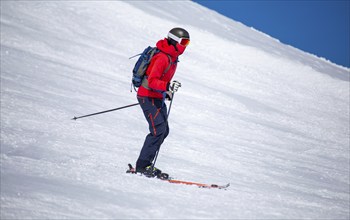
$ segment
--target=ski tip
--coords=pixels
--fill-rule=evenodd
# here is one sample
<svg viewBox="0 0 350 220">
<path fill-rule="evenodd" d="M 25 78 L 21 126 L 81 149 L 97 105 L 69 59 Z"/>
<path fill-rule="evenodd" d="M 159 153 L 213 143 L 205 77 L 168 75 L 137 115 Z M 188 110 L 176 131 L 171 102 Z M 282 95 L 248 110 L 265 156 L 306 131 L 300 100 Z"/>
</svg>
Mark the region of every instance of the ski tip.
<svg viewBox="0 0 350 220">
<path fill-rule="evenodd" d="M 210 185 L 210 188 L 212 188 L 224 189 L 228 188 L 230 185 L 230 183 L 229 183 L 225 185 L 220 185 L 214 184 Z"/>
<path fill-rule="evenodd" d="M 222 186 L 221 185 L 220 189 L 227 189 L 230 185 L 230 183 L 227 184 Z"/>
<path fill-rule="evenodd" d="M 70 120 L 77 120 L 77 117 L 74 117 Z"/>
</svg>

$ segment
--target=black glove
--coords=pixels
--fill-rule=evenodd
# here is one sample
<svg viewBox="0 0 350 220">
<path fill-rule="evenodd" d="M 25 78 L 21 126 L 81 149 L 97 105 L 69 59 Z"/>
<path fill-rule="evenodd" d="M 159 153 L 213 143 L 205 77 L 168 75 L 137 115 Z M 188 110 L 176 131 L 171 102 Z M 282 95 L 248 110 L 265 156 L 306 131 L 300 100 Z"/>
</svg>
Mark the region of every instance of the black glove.
<svg viewBox="0 0 350 220">
<path fill-rule="evenodd" d="M 168 91 L 166 91 L 165 94 L 165 98 L 170 101 L 172 100 L 173 94 L 172 92 Z"/>
</svg>

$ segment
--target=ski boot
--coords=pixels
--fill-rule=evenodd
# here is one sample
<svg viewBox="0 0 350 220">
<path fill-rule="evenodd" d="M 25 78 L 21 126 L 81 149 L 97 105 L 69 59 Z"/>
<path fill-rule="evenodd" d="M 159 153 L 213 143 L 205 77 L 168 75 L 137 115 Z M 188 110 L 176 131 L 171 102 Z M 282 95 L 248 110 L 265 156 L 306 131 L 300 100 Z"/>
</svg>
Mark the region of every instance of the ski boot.
<svg viewBox="0 0 350 220">
<path fill-rule="evenodd" d="M 136 169 L 130 164 L 128 164 L 129 168 L 130 169 L 125 172 L 127 173 L 131 173 L 133 174 L 140 173 L 145 176 L 151 178 L 151 177 L 154 178 L 154 177 L 158 178 L 162 180 L 167 180 L 169 179 L 169 175 L 166 173 L 162 173 L 162 171 L 155 167 L 154 166 L 152 171 L 152 165 L 150 165 L 142 169 Z"/>
</svg>

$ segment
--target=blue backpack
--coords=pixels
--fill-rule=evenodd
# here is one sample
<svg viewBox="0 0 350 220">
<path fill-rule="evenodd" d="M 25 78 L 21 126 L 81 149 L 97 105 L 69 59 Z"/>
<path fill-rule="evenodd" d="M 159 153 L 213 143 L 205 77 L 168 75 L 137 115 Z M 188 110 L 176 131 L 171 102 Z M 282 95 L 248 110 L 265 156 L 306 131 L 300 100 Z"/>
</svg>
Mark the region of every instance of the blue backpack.
<svg viewBox="0 0 350 220">
<path fill-rule="evenodd" d="M 133 85 L 135 92 L 137 87 L 138 89 L 141 85 L 147 89 L 149 89 L 148 84 L 146 72 L 149 65 L 154 55 L 162 51 L 155 47 L 148 46 L 143 52 L 134 56 L 129 58 L 130 59 L 140 55 L 140 56 L 135 65 L 132 71 L 133 73 L 132 77 L 132 81 L 131 88 Z M 170 69 L 172 63 L 170 57 L 167 53 L 167 55 L 169 59 L 169 65 L 164 72 L 163 75 Z"/>
</svg>

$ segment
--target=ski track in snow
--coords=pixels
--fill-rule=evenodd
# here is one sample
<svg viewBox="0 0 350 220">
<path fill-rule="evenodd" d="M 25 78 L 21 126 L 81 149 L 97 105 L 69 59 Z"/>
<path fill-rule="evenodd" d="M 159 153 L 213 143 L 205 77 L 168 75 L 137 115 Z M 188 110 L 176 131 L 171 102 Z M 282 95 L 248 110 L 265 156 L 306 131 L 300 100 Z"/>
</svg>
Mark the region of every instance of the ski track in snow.
<svg viewBox="0 0 350 220">
<path fill-rule="evenodd" d="M 1 219 L 50 219 L 54 218 L 81 219 L 191 219 L 198 218 L 221 219 L 301 219 L 349 219 L 349 69 L 335 65 L 330 62 L 281 43 L 277 40 L 189 1 L 160 2 L 28 1 L 1 1 Z M 181 58 L 175 78 L 183 84 L 175 97 L 170 118 L 170 134 L 161 149 L 157 166 L 178 179 L 198 182 L 221 184 L 232 183 L 227 190 L 207 189 L 168 183 L 135 175 L 126 174 L 127 164 L 136 160 L 148 128 L 139 106 L 74 121 L 72 117 L 136 103 L 135 93 L 129 93 L 131 71 L 136 60 L 127 59 L 163 37 L 173 26 L 181 26 L 189 30 L 192 42 Z M 174 8 L 172 13 L 163 13 L 168 8 Z"/>
</svg>

